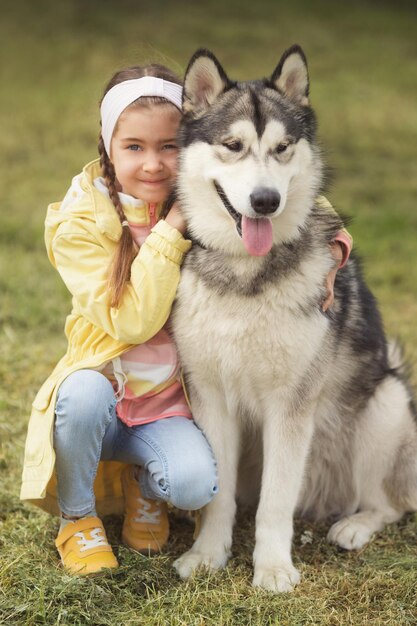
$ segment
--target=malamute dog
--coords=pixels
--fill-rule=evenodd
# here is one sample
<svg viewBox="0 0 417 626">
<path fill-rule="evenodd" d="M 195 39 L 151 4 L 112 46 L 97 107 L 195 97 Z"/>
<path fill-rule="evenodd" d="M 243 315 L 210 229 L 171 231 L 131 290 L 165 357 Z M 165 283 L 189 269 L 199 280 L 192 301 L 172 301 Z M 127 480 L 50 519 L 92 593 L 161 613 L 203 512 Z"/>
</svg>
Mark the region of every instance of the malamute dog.
<svg viewBox="0 0 417 626">
<path fill-rule="evenodd" d="M 220 492 L 203 512 L 201 530 L 192 548 L 174 563 L 181 577 L 188 577 L 199 565 L 215 569 L 225 566 L 230 553 L 237 497 L 258 502 L 253 584 L 274 591 L 290 591 L 300 578 L 290 559 L 294 513 L 332 520 L 327 539 L 346 549 L 359 549 L 386 524 L 399 520 L 405 511 L 417 510 L 417 424 L 411 396 L 403 377 L 401 361 L 388 345 L 374 298 L 366 287 L 354 257 L 337 275 L 334 304 L 326 314 L 322 310 L 326 276 L 333 264 L 329 243 L 343 224 L 338 216 L 317 199 L 323 187 L 323 164 L 316 141 L 316 120 L 309 103 L 309 84 L 305 55 L 298 45 L 286 51 L 269 79 L 246 82 L 231 81 L 212 52 L 200 49 L 191 60 L 185 76 L 184 118 L 180 132 L 181 160 L 178 191 L 193 243 L 185 262 L 173 316 L 175 335 L 186 374 L 194 416 L 211 443 L 218 464 Z"/>
</svg>

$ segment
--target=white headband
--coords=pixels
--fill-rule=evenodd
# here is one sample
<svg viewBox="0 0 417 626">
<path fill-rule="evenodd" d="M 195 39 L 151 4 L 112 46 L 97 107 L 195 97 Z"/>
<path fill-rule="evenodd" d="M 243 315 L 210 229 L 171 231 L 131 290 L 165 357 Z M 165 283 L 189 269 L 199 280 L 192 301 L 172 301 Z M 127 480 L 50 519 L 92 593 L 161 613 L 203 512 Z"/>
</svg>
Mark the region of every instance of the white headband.
<svg viewBox="0 0 417 626">
<path fill-rule="evenodd" d="M 103 99 L 100 107 L 102 127 L 101 132 L 107 154 L 110 155 L 110 149 L 111 139 L 118 119 L 122 112 L 133 102 L 139 98 L 145 96 L 156 96 L 164 98 L 174 104 L 177 108 L 181 110 L 182 100 L 182 86 L 156 77 L 146 76 L 141 78 L 129 80 L 117 84 L 108 91 Z"/>
</svg>

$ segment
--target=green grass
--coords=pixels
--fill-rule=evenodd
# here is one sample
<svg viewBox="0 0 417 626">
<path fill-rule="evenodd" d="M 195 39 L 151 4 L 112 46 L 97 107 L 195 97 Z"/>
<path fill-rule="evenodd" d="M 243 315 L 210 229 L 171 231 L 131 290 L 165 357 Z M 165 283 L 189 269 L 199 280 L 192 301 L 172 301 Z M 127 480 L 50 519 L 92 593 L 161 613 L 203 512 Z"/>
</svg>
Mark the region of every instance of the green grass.
<svg viewBox="0 0 417 626">
<path fill-rule="evenodd" d="M 417 46 L 415 34 L 417 10 L 414 2 L 334 1 L 273 0 L 190 3 L 185 0 L 139 0 L 5 1 L 0 22 L 1 81 L 0 118 L 1 183 L 0 248 L 0 481 L 0 623 L 24 625 L 218 625 L 409 625 L 417 623 L 416 585 L 417 557 L 415 516 L 411 516 L 380 534 L 365 550 L 349 555 L 325 543 L 326 528 L 297 521 L 294 545 L 295 562 L 301 567 L 303 581 L 293 594 L 278 597 L 251 588 L 251 555 L 254 531 L 252 518 L 243 516 L 237 526 L 233 557 L 227 570 L 213 577 L 202 573 L 188 583 L 179 581 L 172 568 L 172 560 L 192 543 L 192 528 L 175 518 L 167 554 L 150 560 L 131 553 L 120 545 L 121 518 L 104 520 L 122 565 L 113 575 L 86 580 L 70 579 L 58 566 L 54 544 L 58 521 L 18 501 L 23 446 L 32 397 L 64 350 L 63 323 L 69 308 L 69 296 L 47 260 L 43 243 L 43 221 L 47 203 L 62 198 L 73 175 L 95 155 L 98 129 L 97 103 L 106 80 L 122 65 L 158 60 L 182 73 L 192 52 L 201 45 L 214 50 L 233 78 L 250 78 L 271 73 L 285 48 L 295 42 L 302 44 L 309 59 L 312 100 L 320 121 L 320 136 L 335 175 L 328 194 L 336 208 L 353 217 L 350 229 L 365 263 L 366 275 L 381 304 L 388 332 L 401 338 L 414 371 L 411 382 L 417 384 L 417 210 L 416 146 L 417 142 Z M 301 544 L 307 530 L 313 534 L 313 544 Z"/>
</svg>

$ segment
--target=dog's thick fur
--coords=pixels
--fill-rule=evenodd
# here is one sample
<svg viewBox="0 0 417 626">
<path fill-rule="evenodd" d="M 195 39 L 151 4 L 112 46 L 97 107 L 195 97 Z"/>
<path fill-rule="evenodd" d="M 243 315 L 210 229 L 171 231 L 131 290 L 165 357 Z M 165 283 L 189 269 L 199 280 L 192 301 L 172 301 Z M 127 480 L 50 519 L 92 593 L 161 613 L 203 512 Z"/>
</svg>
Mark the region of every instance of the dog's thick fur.
<svg viewBox="0 0 417 626">
<path fill-rule="evenodd" d="M 404 380 L 400 358 L 387 343 L 375 301 L 365 284 L 354 257 L 337 275 L 334 304 L 326 314 L 322 310 L 326 277 L 333 264 L 329 243 L 343 224 L 337 215 L 317 199 L 323 185 L 322 160 L 316 142 L 316 119 L 309 104 L 307 63 L 301 48 L 294 46 L 286 51 L 270 79 L 248 82 L 231 82 L 212 52 L 200 49 L 191 60 L 185 76 L 184 117 L 180 131 L 181 157 L 178 192 L 194 245 L 185 262 L 173 316 L 174 331 L 189 388 L 194 416 L 211 443 L 218 465 L 220 492 L 203 512 L 201 530 L 192 548 L 174 563 L 183 578 L 200 566 L 224 568 L 230 553 L 237 494 L 245 502 L 258 501 L 254 558 L 254 585 L 274 591 L 290 591 L 300 578 L 290 559 L 294 512 L 333 522 L 327 538 L 345 549 L 361 549 L 385 524 L 399 520 L 406 510 L 417 510 L 417 426 L 410 392 Z"/>
</svg>

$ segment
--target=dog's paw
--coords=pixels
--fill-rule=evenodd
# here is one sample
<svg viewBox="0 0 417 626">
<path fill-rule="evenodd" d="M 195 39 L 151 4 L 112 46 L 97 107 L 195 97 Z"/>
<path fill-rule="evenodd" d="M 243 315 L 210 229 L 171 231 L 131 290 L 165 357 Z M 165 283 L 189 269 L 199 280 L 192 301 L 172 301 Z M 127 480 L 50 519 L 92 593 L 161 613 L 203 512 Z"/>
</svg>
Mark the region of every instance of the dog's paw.
<svg viewBox="0 0 417 626">
<path fill-rule="evenodd" d="M 328 541 L 337 545 L 346 550 L 359 550 L 370 541 L 370 540 L 374 531 L 362 521 L 355 520 L 354 517 L 342 519 L 331 526 L 327 536 Z"/>
<path fill-rule="evenodd" d="M 297 569 L 290 564 L 283 565 L 272 567 L 256 567 L 255 570 L 253 582 L 253 586 L 277 593 L 285 592 L 289 592 L 293 590 L 295 585 L 299 583 L 300 579 L 300 575 Z"/>
<path fill-rule="evenodd" d="M 191 549 L 175 561 L 173 565 L 180 577 L 183 579 L 190 577 L 198 568 L 205 568 L 214 571 L 225 567 L 227 563 L 229 555 L 224 551 L 217 553 L 208 553 Z"/>
</svg>

